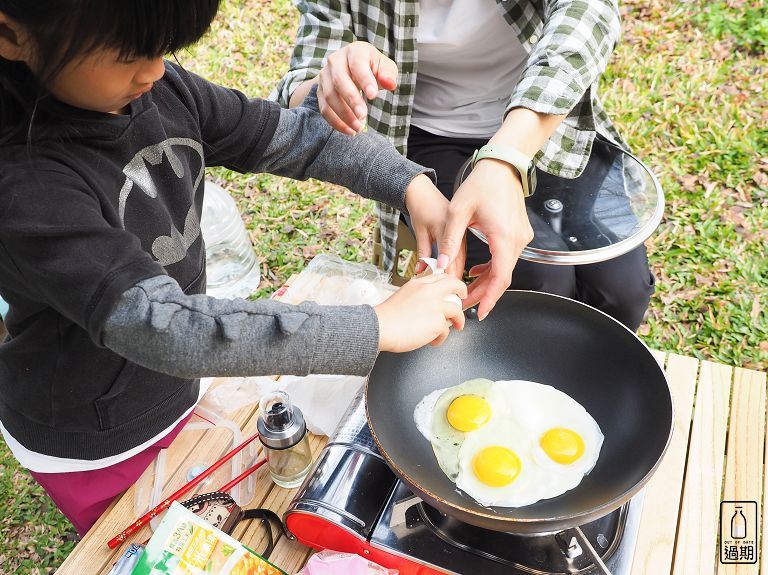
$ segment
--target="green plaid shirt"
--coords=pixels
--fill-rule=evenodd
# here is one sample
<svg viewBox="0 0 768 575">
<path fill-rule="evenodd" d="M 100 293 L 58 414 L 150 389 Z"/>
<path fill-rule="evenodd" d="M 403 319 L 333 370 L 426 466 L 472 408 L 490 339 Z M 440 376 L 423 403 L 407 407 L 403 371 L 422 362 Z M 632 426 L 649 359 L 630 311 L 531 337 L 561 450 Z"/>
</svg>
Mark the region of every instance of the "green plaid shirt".
<svg viewBox="0 0 768 575">
<path fill-rule="evenodd" d="M 620 21 L 617 0 L 497 0 L 500 17 L 504 17 L 529 55 L 517 87 L 511 95 L 507 109 L 523 107 L 542 113 L 567 116 L 536 157 L 538 167 L 552 174 L 568 178 L 577 177 L 587 164 L 596 131 L 624 146 L 623 141 L 612 125 L 597 98 L 597 84 L 620 34 Z M 419 0 L 293 0 L 301 14 L 290 69 L 277 86 L 271 97 L 286 107 L 293 92 L 301 83 L 318 75 L 328 55 L 356 40 L 367 41 L 396 62 L 399 68 L 398 85 L 394 92 L 383 91 L 369 104 L 368 127 L 389 138 L 401 153 L 405 154 L 416 83 L 418 52 L 417 37 Z M 388 206 L 377 204 L 384 253 L 383 264 L 387 270 L 393 269 L 399 213 Z"/>
</svg>

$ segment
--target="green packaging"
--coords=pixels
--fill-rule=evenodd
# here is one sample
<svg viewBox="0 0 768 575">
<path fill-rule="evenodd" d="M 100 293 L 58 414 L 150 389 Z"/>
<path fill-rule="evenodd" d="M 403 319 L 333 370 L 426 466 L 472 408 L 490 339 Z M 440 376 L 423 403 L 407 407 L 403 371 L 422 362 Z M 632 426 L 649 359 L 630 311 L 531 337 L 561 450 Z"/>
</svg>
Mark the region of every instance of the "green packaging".
<svg viewBox="0 0 768 575">
<path fill-rule="evenodd" d="M 159 527 L 152 537 L 139 561 L 132 571 L 132 575 L 286 575 L 286 574 L 232 537 L 219 530 L 175 501 L 169 509 Z"/>
</svg>

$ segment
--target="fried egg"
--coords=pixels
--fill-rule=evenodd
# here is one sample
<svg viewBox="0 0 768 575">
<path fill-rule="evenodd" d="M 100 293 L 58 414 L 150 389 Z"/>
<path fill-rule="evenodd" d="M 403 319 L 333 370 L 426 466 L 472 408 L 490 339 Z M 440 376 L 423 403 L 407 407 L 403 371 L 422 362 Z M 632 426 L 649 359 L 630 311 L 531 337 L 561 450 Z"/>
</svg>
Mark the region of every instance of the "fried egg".
<svg viewBox="0 0 768 575">
<path fill-rule="evenodd" d="M 463 491 L 484 506 L 520 507 L 560 495 L 577 486 L 596 463 L 604 438 L 597 423 L 581 405 L 568 395 L 550 386 L 522 380 L 509 381 L 471 380 L 459 385 L 437 391 L 425 397 L 414 412 L 414 418 L 421 433 L 430 440 L 438 463 L 443 471 Z"/>
<path fill-rule="evenodd" d="M 450 479 L 455 482 L 459 472 L 459 452 L 467 433 L 479 428 L 490 420 L 492 414 L 490 406 L 484 398 L 494 382 L 487 379 L 474 379 L 449 388 L 438 390 L 426 396 L 417 406 L 414 412 L 414 419 L 419 430 L 431 443 L 439 466 Z"/>
</svg>

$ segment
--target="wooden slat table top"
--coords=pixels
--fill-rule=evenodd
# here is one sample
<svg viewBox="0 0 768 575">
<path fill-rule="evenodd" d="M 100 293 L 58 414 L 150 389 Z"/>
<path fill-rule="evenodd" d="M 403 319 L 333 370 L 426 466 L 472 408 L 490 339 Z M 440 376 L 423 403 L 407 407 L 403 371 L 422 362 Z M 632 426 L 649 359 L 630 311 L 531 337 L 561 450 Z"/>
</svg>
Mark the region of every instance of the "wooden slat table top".
<svg viewBox="0 0 768 575">
<path fill-rule="evenodd" d="M 719 563 L 717 546 L 721 500 L 750 500 L 759 502 L 759 523 L 764 533 L 768 526 L 768 514 L 763 513 L 768 496 L 765 454 L 766 446 L 766 374 L 672 354 L 654 353 L 667 374 L 673 398 L 675 415 L 673 438 L 666 456 L 646 488 L 632 575 L 725 575 L 768 574 L 768 543 L 762 536 L 758 542 L 758 563 L 751 565 L 724 565 Z M 106 574 L 125 547 L 110 552 L 105 543 L 134 518 L 134 487 L 117 500 L 76 548 L 57 572 L 61 575 Z M 218 435 L 186 432 L 169 448 L 167 468 L 176 477 L 165 489 L 168 494 L 180 485 L 183 470 L 203 453 L 223 454 L 227 447 Z M 257 494 L 249 507 L 267 507 L 281 515 L 294 493 L 272 484 L 263 468 L 257 478 Z M 311 549 L 279 536 L 271 560 L 290 574 L 298 571 L 312 553 Z M 233 535 L 256 550 L 263 546 L 263 534 L 257 525 L 240 525 Z M 238 411 L 233 418 L 247 433 L 255 427 L 256 405 Z M 325 443 L 325 438 L 311 437 L 313 452 L 317 455 Z M 146 527 L 132 539 L 141 542 L 150 536 Z"/>
</svg>

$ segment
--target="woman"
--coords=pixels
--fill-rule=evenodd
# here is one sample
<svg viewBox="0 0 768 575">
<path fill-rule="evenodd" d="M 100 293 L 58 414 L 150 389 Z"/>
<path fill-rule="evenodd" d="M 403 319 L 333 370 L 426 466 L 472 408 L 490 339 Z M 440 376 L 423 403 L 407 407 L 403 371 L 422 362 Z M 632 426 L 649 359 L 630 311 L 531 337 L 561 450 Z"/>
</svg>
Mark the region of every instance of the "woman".
<svg viewBox="0 0 768 575">
<path fill-rule="evenodd" d="M 366 119 L 369 128 L 389 137 L 403 154 L 437 170 L 439 190 L 452 199 L 449 220 L 438 247 L 443 263 L 463 264 L 460 246 L 468 224 L 485 232 L 491 249 L 469 235 L 467 252 L 470 275 L 477 275 L 464 305 L 479 303 L 478 316 L 484 318 L 507 287 L 540 290 L 578 299 L 610 314 L 635 331 L 640 324 L 654 288 L 644 246 L 604 263 L 574 267 L 536 264 L 517 259 L 533 235 L 523 197 L 532 191 L 526 179 L 526 162 L 535 157 L 541 187 L 561 185 L 577 177 L 571 187 L 586 190 L 608 169 L 612 157 L 606 140 L 627 148 L 599 104 L 595 89 L 621 30 L 617 3 L 609 0 L 369 0 L 358 2 L 296 1 L 302 17 L 290 68 L 273 95 L 284 106 L 298 106 L 315 83 L 323 115 L 336 129 L 349 134 L 360 132 Z M 391 269 L 399 213 L 378 205 L 387 268 Z M 453 194 L 454 179 L 460 166 L 487 143 L 491 145 L 463 185 Z M 420 252 L 429 251 L 425 238 L 417 237 Z"/>
</svg>

